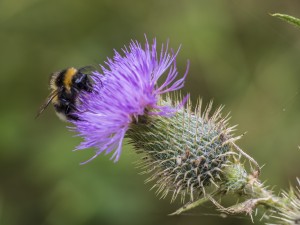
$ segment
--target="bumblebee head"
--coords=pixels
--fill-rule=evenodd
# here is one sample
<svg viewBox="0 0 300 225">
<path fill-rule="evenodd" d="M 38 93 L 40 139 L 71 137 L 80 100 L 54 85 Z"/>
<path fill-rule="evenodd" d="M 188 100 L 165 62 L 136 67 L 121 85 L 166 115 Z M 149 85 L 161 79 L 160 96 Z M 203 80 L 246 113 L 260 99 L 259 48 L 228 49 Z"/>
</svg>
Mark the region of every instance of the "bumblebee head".
<svg viewBox="0 0 300 225">
<path fill-rule="evenodd" d="M 83 90 L 86 91 L 91 92 L 92 90 L 92 84 L 87 74 L 82 73 L 79 71 L 73 78 L 73 87 L 79 91 Z"/>
</svg>

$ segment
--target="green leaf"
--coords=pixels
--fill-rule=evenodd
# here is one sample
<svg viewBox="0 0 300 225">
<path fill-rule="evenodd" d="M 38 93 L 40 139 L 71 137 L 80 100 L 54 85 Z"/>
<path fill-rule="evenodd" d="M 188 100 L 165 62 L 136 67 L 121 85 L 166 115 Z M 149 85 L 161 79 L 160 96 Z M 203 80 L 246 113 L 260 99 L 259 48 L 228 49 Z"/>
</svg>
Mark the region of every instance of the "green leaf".
<svg viewBox="0 0 300 225">
<path fill-rule="evenodd" d="M 285 21 L 298 27 L 299 29 L 300 27 L 300 19 L 294 17 L 289 15 L 277 13 L 273 13 L 275 14 L 270 14 L 273 16 Z"/>
</svg>

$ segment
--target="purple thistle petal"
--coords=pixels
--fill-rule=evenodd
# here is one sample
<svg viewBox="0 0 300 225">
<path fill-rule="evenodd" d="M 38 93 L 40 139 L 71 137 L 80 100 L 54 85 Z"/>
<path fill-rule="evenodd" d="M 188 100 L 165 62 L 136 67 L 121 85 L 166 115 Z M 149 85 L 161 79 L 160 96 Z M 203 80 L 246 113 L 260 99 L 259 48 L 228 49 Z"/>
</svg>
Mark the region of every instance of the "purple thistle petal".
<svg viewBox="0 0 300 225">
<path fill-rule="evenodd" d="M 184 76 L 176 81 L 178 73 L 176 66 L 176 59 L 179 49 L 175 52 L 168 52 L 168 44 L 162 45 L 160 53 L 157 52 L 156 43 L 156 38 L 150 46 L 146 38 L 144 50 L 141 44 L 136 41 L 131 41 L 129 47 L 124 47 L 120 53 L 115 50 L 113 59 L 108 58 L 104 65 L 100 65 L 102 72 L 95 71 L 91 77 L 94 83 L 92 93 L 82 93 L 79 98 L 81 103 L 78 107 L 78 121 L 71 121 L 75 126 L 75 130 L 85 139 L 77 148 L 77 150 L 93 147 L 97 149 L 94 156 L 82 164 L 89 162 L 103 152 L 106 154 L 113 152 L 111 159 L 117 162 L 121 154 L 124 136 L 130 125 L 139 116 L 144 115 L 147 110 L 147 115 L 172 116 L 186 101 L 186 97 L 178 107 L 161 106 L 157 104 L 161 94 L 177 90 L 183 87 L 187 74 L 189 62 Z M 157 81 L 166 73 L 165 79 L 162 85 L 158 86 Z"/>
</svg>

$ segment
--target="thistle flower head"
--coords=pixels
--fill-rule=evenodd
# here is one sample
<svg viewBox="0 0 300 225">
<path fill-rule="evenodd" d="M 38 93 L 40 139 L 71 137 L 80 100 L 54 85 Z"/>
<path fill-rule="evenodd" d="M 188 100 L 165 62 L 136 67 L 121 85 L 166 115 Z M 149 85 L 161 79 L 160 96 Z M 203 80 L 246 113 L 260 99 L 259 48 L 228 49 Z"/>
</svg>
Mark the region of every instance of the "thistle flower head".
<svg viewBox="0 0 300 225">
<path fill-rule="evenodd" d="M 77 115 L 79 120 L 73 121 L 76 131 L 85 139 L 76 149 L 83 149 L 93 147 L 97 149 L 95 154 L 88 162 L 103 152 L 107 153 L 114 152 L 112 156 L 116 162 L 119 158 L 121 153 L 122 143 L 125 134 L 131 124 L 146 113 L 152 115 L 168 116 L 175 112 L 176 108 L 159 105 L 159 101 L 160 95 L 168 92 L 177 90 L 183 87 L 185 78 L 187 74 L 187 71 L 182 78 L 176 80 L 178 74 L 175 61 L 178 52 L 168 51 L 168 43 L 166 46 L 162 45 L 160 52 L 157 52 L 156 40 L 154 39 L 153 44 L 150 46 L 147 39 L 144 48 L 136 41 L 132 41 L 129 46 L 124 48 L 121 53 L 115 51 L 115 55 L 112 59 L 108 59 L 105 66 L 101 66 L 102 72 L 94 71 L 92 77 L 94 84 L 92 93 L 86 93 L 80 97 L 80 104 Z M 164 80 L 160 86 L 156 83 L 164 75 Z"/>
<path fill-rule="evenodd" d="M 92 76 L 93 84 L 93 91 L 79 93 L 77 111 L 75 116 L 79 119 L 70 121 L 75 125 L 75 130 L 85 139 L 76 149 L 83 149 L 91 147 L 96 148 L 96 153 L 88 162 L 103 152 L 107 154 L 113 152 L 112 158 L 116 161 L 120 158 L 123 139 L 127 137 L 137 153 L 143 154 L 139 162 L 144 174 L 150 175 L 146 181 L 154 182 L 153 186 L 162 197 L 166 197 L 171 191 L 173 201 L 181 194 L 183 203 L 187 194 L 191 201 L 173 214 L 178 214 L 195 207 L 209 200 L 221 211 L 229 214 L 244 213 L 248 214 L 252 217 L 253 210 L 259 206 L 265 206 L 266 212 L 265 217 L 276 218 L 280 224 L 296 225 L 300 223 L 300 191 L 299 187 L 288 192 L 282 192 L 282 197 L 274 196 L 258 179 L 260 172 L 260 167 L 256 161 L 234 143 L 242 136 L 234 137 L 232 132 L 236 126 L 229 127 L 228 122 L 229 118 L 221 116 L 222 106 L 211 114 L 212 102 L 207 106 L 205 110 L 201 110 L 201 102 L 192 110 L 191 104 L 182 107 L 188 98 L 174 100 L 168 94 L 166 98 L 161 98 L 162 94 L 178 90 L 183 87 L 187 71 L 181 79 L 176 79 L 178 74 L 175 61 L 178 52 L 168 51 L 168 44 L 161 47 L 161 51 L 157 53 L 156 42 L 155 38 L 151 47 L 147 40 L 144 48 L 136 41 L 132 41 L 128 48 L 124 48 L 121 53 L 115 51 L 114 57 L 101 66 L 102 72 L 94 71 Z M 222 197 L 228 194 L 237 194 L 246 200 L 225 208 L 213 197 Z M 248 173 L 240 161 L 243 156 L 250 164 L 252 172 Z M 166 75 L 164 79 L 158 84 L 158 80 Z"/>
</svg>

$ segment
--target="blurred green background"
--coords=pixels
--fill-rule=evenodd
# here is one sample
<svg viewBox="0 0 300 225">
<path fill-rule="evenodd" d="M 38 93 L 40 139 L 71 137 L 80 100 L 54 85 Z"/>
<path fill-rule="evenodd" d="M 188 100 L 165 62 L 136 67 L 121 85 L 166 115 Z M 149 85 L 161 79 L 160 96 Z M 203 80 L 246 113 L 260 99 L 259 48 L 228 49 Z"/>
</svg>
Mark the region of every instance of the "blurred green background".
<svg viewBox="0 0 300 225">
<path fill-rule="evenodd" d="M 34 120 L 35 113 L 48 94 L 48 77 L 50 73 L 70 66 L 77 67 L 99 63 L 113 55 L 113 48 L 118 50 L 134 38 L 144 43 L 144 33 L 151 39 L 156 36 L 159 42 L 165 42 L 169 37 L 171 47 L 176 48 L 182 43 L 182 49 L 178 57 L 179 71 L 184 72 L 187 59 L 192 63 L 183 93 L 190 92 L 194 102 L 200 95 L 206 103 L 213 98 L 216 106 L 225 104 L 224 113 L 231 112 L 231 125 L 239 124 L 237 134 L 248 133 L 237 143 L 261 164 L 265 164 L 261 178 L 269 185 L 276 185 L 275 191 L 288 187 L 289 182 L 295 183 L 295 177 L 300 175 L 300 152 L 298 148 L 300 144 L 300 30 L 273 17 L 269 13 L 281 12 L 300 17 L 300 2 L 294 0 L 212 1 L 187 0 L 183 1 L 159 0 L 152 1 L 130 0 L 119 1 L 99 0 L 73 1 L 67 0 L 0 0 L 0 77 L 1 85 L 0 148 L 0 225 L 59 225 L 146 224 L 251 224 L 250 218 L 243 215 L 222 219 L 211 204 L 207 204 L 180 216 L 170 217 L 166 215 L 180 207 L 180 203 L 169 204 L 169 199 L 159 200 L 153 191 L 149 191 L 151 184 L 144 184 L 145 176 L 139 175 L 133 163 L 139 157 L 126 145 L 118 163 L 114 163 L 104 155 L 83 166 L 78 164 L 93 155 L 93 150 L 71 152 L 81 140 L 66 129 L 68 125 L 58 120 L 51 106 L 38 120 Z"/>
</svg>

